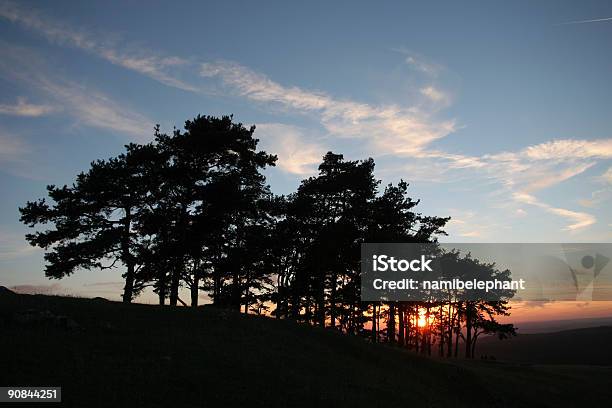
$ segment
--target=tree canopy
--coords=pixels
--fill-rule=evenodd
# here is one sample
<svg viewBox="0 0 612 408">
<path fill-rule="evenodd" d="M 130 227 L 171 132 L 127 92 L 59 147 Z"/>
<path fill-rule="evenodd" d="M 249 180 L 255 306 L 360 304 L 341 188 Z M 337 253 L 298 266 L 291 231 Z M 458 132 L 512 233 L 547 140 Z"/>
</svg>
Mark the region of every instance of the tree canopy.
<svg viewBox="0 0 612 408">
<path fill-rule="evenodd" d="M 128 145 L 118 157 L 96 161 L 69 186 L 47 186 L 47 197 L 27 203 L 20 209 L 22 222 L 37 229 L 25 237 L 31 244 L 45 249 L 46 277 L 60 279 L 83 269 L 102 270 L 122 266 L 124 280 L 123 301 L 129 303 L 147 286 L 157 293 L 160 304 L 187 304 L 180 297 L 180 288 L 189 288 L 191 306 L 198 306 L 200 292 L 206 293 L 214 305 L 331 327 L 349 334 L 370 336 L 374 342 L 383 339 L 429 353 L 436 337 L 441 356 L 456 354 L 460 336 L 465 344 L 466 356 L 473 356 L 479 334 L 512 335 L 514 327 L 498 324 L 494 316 L 508 314 L 507 300 L 512 294 L 502 294 L 499 302 L 470 302 L 455 294 L 423 303 L 400 303 L 360 302 L 360 244 L 366 242 L 436 242 L 450 218 L 424 215 L 415 211 L 420 201 L 408 197 L 408 183 L 402 180 L 379 189 L 381 182 L 374 176 L 374 159 L 346 160 L 342 154 L 327 152 L 318 168 L 318 174 L 302 181 L 295 192 L 285 196 L 274 196 L 267 184 L 263 171 L 276 163 L 277 157 L 259 149 L 254 127 L 247 128 L 230 117 L 199 116 L 184 123 L 184 129 L 165 134 L 156 126 L 153 143 Z M 457 273 L 504 277 L 508 272 L 452 252 L 446 260 L 455 264 Z M 386 331 L 379 330 L 382 317 Z"/>
</svg>

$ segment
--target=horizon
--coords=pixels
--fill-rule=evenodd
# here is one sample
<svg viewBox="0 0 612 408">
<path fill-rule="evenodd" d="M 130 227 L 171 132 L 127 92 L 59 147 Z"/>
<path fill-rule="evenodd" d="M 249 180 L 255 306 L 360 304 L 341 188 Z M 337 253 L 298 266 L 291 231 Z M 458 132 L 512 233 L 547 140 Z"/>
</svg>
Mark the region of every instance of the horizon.
<svg viewBox="0 0 612 408">
<path fill-rule="evenodd" d="M 121 271 L 84 271 L 57 282 L 44 278 L 42 251 L 29 246 L 23 237 L 28 229 L 19 223 L 17 207 L 44 195 L 46 184 L 67 185 L 94 160 L 118 155 L 125 143 L 151 141 L 156 122 L 167 133 L 197 115 L 230 115 L 247 126 L 256 125 L 255 135 L 264 151 L 280 156 L 276 167 L 264 171 L 274 194 L 293 192 L 301 180 L 314 175 L 324 153 L 330 150 L 352 160 L 375 158 L 375 175 L 385 183 L 407 180 L 411 197 L 422 200 L 416 210 L 426 215 L 452 217 L 442 242 L 612 242 L 612 125 L 610 121 L 612 56 L 605 52 L 612 25 L 612 4 L 597 2 L 522 2 L 500 5 L 501 9 L 444 3 L 449 12 L 441 17 L 433 5 L 389 3 L 387 8 L 373 10 L 365 3 L 355 4 L 350 10 L 338 5 L 287 5 L 283 3 L 264 9 L 252 4 L 186 4 L 172 15 L 158 8 L 145 9 L 135 4 L 98 4 L 94 7 L 68 2 L 45 3 L 0 1 L 0 46 L 5 57 L 0 64 L 0 184 L 5 193 L 0 205 L 0 284 L 20 290 L 119 299 L 122 286 Z M 518 303 L 506 321 L 546 321 L 555 316 L 612 317 L 612 302 Z M 150 292 L 136 301 L 151 304 L 155 298 Z M 233 25 L 229 30 L 226 20 L 215 15 L 231 16 Z"/>
</svg>

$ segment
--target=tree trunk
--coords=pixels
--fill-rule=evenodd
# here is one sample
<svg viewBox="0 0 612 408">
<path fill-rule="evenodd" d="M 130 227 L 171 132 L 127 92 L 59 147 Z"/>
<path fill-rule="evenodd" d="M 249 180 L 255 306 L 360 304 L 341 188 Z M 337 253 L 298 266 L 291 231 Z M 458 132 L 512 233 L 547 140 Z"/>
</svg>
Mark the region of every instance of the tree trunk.
<svg viewBox="0 0 612 408">
<path fill-rule="evenodd" d="M 221 273 L 219 265 L 221 257 L 219 253 L 221 251 L 217 248 L 215 252 L 215 264 L 213 268 L 213 304 L 217 305 L 221 302 L 220 296 L 221 298 Z"/>
<path fill-rule="evenodd" d="M 335 271 L 333 274 L 332 272 L 331 283 L 330 306 L 330 323 L 332 328 L 334 328 L 336 323 L 336 283 L 337 277 Z"/>
<path fill-rule="evenodd" d="M 465 352 L 465 358 L 472 358 L 471 352 L 472 330 L 472 313 L 470 303 L 469 305 L 469 301 L 466 305 L 466 329 Z"/>
<path fill-rule="evenodd" d="M 180 280 L 180 274 L 179 272 L 180 268 L 176 263 L 173 265 L 170 285 L 169 304 L 172 306 L 177 306 L 178 302 L 178 292 Z"/>
<path fill-rule="evenodd" d="M 127 269 L 123 297 L 123 303 L 131 303 L 133 298 L 134 274 L 134 263 L 130 260 L 127 265 Z"/>
<path fill-rule="evenodd" d="M 459 338 L 461 329 L 460 326 L 456 328 L 455 337 L 455 344 L 454 357 L 456 358 L 458 357 L 459 347 Z"/>
<path fill-rule="evenodd" d="M 133 297 L 133 293 L 135 276 L 135 267 L 133 259 L 130 252 L 130 239 L 131 217 L 131 209 L 127 206 L 125 209 L 124 226 L 124 231 L 122 245 L 122 257 L 127 269 L 125 277 L 125 283 L 123 297 L 123 303 L 131 303 Z"/>
<path fill-rule="evenodd" d="M 292 293 L 291 318 L 294 320 L 298 320 L 300 312 L 300 298 L 298 290 L 298 286 L 294 284 L 294 286 L 292 289 Z"/>
<path fill-rule="evenodd" d="M 395 335 L 396 311 L 396 307 L 394 303 L 390 303 L 389 306 L 389 317 L 387 325 L 387 334 L 388 342 L 393 343 L 395 343 Z"/>
<path fill-rule="evenodd" d="M 374 343 L 376 343 L 378 338 L 377 331 L 377 306 L 374 302 L 373 306 L 372 319 L 371 325 L 372 323 L 372 329 L 371 327 L 372 335 L 372 339 Z"/>
<path fill-rule="evenodd" d="M 421 332 L 419 324 L 419 320 L 420 308 L 419 306 L 416 307 L 415 316 L 415 350 L 418 354 L 419 351 L 420 345 L 420 338 Z"/>
<path fill-rule="evenodd" d="M 178 294 L 181 277 L 182 272 L 184 267 L 184 259 L 183 254 L 180 254 L 174 258 L 174 264 L 172 268 L 172 274 L 170 284 L 170 305 L 176 306 L 178 302 Z M 186 240 L 186 225 L 187 219 L 186 208 L 182 206 L 179 220 L 180 238 L 180 242 L 185 244 Z M 175 248 L 175 250 L 179 251 L 179 248 Z"/>
<path fill-rule="evenodd" d="M 448 314 L 449 312 L 448 319 L 448 327 L 447 352 L 447 356 L 449 359 L 452 355 L 453 337 L 454 318 L 455 314 L 456 313 L 452 304 L 449 299 Z"/>
<path fill-rule="evenodd" d="M 426 333 L 427 335 L 426 339 L 427 353 L 430 357 L 431 355 L 431 337 L 430 316 L 430 308 L 431 307 L 427 306 L 426 311 L 426 317 L 425 322 L 426 320 L 427 329 Z"/>
<path fill-rule="evenodd" d="M 479 336 L 475 335 L 472 341 L 471 352 L 471 358 L 474 358 L 475 354 L 475 350 L 477 339 L 477 337 Z"/>
<path fill-rule="evenodd" d="M 398 307 L 398 319 L 399 323 L 398 334 L 398 340 L 399 344 L 403 347 L 405 346 L 405 331 L 404 312 L 401 305 L 399 306 Z"/>
<path fill-rule="evenodd" d="M 197 308 L 198 304 L 199 286 L 199 275 L 197 271 L 195 271 L 193 277 L 193 282 L 191 288 L 191 307 L 196 308 Z"/>
<path fill-rule="evenodd" d="M 321 278 L 320 286 L 318 291 L 317 300 L 316 315 L 317 315 L 316 319 L 319 326 L 325 327 L 325 297 L 324 282 L 324 278 Z"/>
<path fill-rule="evenodd" d="M 164 282 L 164 286 L 160 287 L 158 291 L 159 305 L 165 305 L 166 295 L 166 291 L 165 284 Z"/>
</svg>

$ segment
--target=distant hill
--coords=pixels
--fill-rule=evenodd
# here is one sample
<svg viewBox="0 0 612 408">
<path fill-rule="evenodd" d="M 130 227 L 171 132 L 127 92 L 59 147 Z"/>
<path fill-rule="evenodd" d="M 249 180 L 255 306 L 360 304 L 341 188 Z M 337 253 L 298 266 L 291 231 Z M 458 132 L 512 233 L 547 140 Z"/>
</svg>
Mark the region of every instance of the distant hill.
<svg viewBox="0 0 612 408">
<path fill-rule="evenodd" d="M 517 322 L 515 325 L 521 334 L 537 334 L 555 332 L 567 330 L 605 326 L 612 326 L 612 316 L 607 317 L 587 318 L 542 321 L 524 322 Z"/>
<path fill-rule="evenodd" d="M 416 407 L 513 407 L 535 406 L 546 407 L 579 406 L 587 394 L 591 403 L 604 405 L 612 399 L 612 377 L 610 368 L 588 367 L 529 366 L 489 361 L 449 361 L 422 357 L 398 348 L 369 343 L 364 339 L 285 321 L 245 315 L 209 307 L 197 309 L 123 304 L 115 302 L 41 295 L 0 295 L 0 384 L 62 386 L 63 407 L 107 407 L 111 406 L 148 407 L 379 407 L 405 406 Z"/>
<path fill-rule="evenodd" d="M 531 334 L 520 334 L 513 338 L 501 341 L 495 338 L 486 338 L 478 341 L 476 356 L 485 355 L 508 361 L 524 362 L 546 364 L 578 364 L 612 366 L 612 326 L 595 327 L 562 331 L 549 333 Z"/>
</svg>

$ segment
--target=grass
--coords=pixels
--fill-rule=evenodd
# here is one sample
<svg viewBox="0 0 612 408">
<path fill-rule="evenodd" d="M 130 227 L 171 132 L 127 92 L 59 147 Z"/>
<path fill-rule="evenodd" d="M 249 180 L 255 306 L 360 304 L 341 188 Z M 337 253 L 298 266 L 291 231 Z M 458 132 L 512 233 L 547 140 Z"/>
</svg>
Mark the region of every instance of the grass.
<svg viewBox="0 0 612 408">
<path fill-rule="evenodd" d="M 477 347 L 477 352 L 483 354 L 494 355 L 499 359 L 510 361 L 550 364 L 595 365 L 612 366 L 612 349 L 609 345 L 612 341 L 612 326 L 607 326 L 585 328 L 559 331 L 560 332 L 532 334 L 521 334 L 506 341 L 501 342 L 494 338 L 483 339 Z"/>
<path fill-rule="evenodd" d="M 593 403 L 612 399 L 612 370 L 607 367 L 538 366 L 478 361 L 445 361 L 426 358 L 393 347 L 371 344 L 363 339 L 340 335 L 332 331 L 205 307 L 197 310 L 144 305 L 128 305 L 100 300 L 34 295 L 1 294 L 0 302 L 0 385 L 35 385 L 62 386 L 63 406 L 82 407 L 128 406 L 133 407 L 287 407 L 338 406 L 367 407 L 409 405 L 415 407 L 574 406 L 584 403 L 587 396 Z M 69 317 L 79 325 L 77 329 L 67 329 L 55 324 L 15 322 L 15 316 L 29 308 Z"/>
</svg>

